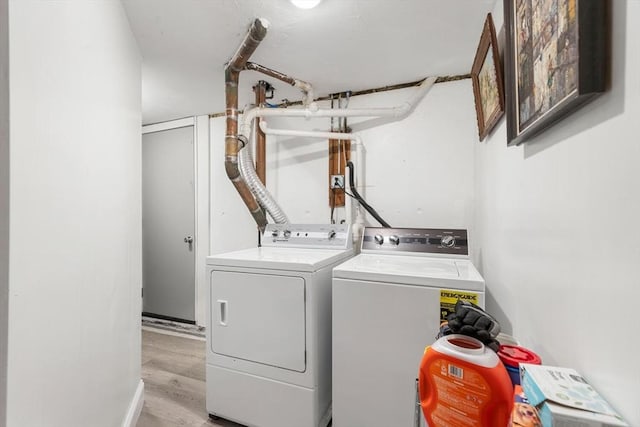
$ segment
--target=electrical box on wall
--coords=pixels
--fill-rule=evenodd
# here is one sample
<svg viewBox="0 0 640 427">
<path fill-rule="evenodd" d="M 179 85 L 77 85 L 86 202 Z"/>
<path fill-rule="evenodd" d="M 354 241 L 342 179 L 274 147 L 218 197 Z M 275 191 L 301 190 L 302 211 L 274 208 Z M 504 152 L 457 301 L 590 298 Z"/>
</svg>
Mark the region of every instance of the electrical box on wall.
<svg viewBox="0 0 640 427">
<path fill-rule="evenodd" d="M 329 207 L 341 207 L 345 205 L 345 165 L 350 159 L 351 141 L 347 140 L 335 140 L 331 139 L 329 143 Z"/>
<path fill-rule="evenodd" d="M 344 175 L 331 175 L 330 182 L 331 180 L 331 188 L 334 189 L 344 189 L 345 187 L 344 179 Z"/>
</svg>

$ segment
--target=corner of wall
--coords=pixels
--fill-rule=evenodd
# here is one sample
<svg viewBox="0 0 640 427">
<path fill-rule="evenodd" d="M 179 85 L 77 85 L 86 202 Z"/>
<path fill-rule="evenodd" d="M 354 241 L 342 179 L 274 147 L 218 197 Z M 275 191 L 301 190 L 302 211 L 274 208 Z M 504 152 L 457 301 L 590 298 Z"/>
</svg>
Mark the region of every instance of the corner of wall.
<svg viewBox="0 0 640 427">
<path fill-rule="evenodd" d="M 6 421 L 6 405 L 8 318 L 8 284 L 9 274 L 8 270 L 9 252 L 9 80 L 8 23 L 8 0 L 0 0 L 0 426 L 5 425 Z"/>
<path fill-rule="evenodd" d="M 209 222 L 210 200 L 210 163 L 209 140 L 209 115 L 195 116 L 196 166 L 196 228 L 197 232 L 196 239 L 198 258 L 196 262 L 196 310 L 195 315 L 197 324 L 204 326 L 206 323 L 206 291 L 207 287 L 206 266 L 206 257 L 210 252 L 210 226 Z"/>
<path fill-rule="evenodd" d="M 121 427 L 135 427 L 141 414 L 143 408 L 144 402 L 144 383 L 142 379 L 140 379 L 131 401 L 124 421 Z"/>
</svg>

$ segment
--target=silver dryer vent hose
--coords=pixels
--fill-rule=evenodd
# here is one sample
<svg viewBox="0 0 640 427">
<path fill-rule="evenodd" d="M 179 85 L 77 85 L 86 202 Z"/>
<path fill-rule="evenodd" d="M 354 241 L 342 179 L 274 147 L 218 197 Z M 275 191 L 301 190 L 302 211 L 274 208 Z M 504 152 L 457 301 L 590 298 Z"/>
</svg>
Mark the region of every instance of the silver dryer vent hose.
<svg viewBox="0 0 640 427">
<path fill-rule="evenodd" d="M 247 185 L 259 204 L 262 206 L 276 223 L 281 224 L 290 223 L 287 217 L 271 194 L 259 179 L 255 170 L 252 153 L 252 144 L 248 141 L 244 135 L 240 135 L 238 139 L 242 141 L 244 147 L 240 149 L 238 154 L 239 170 Z"/>
</svg>

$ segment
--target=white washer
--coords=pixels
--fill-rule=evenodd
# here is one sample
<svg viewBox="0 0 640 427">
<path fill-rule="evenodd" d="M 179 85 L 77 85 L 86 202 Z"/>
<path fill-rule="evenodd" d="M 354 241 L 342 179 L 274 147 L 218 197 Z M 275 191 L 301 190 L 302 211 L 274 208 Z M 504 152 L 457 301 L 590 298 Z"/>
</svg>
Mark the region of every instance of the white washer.
<svg viewBox="0 0 640 427">
<path fill-rule="evenodd" d="M 425 347 L 433 343 L 441 321 L 451 310 L 457 298 L 466 298 L 484 307 L 485 282 L 468 258 L 467 230 L 365 228 L 361 254 L 336 267 L 333 272 L 333 358 L 333 427 L 414 427 L 416 418 L 416 378 Z"/>
<path fill-rule="evenodd" d="M 262 239 L 262 247 L 207 257 L 209 284 L 209 309 L 207 322 L 206 403 L 208 413 L 213 417 L 221 417 L 252 427 L 325 427 L 331 417 L 331 269 L 353 255 L 350 227 L 346 225 L 273 225 L 267 226 Z"/>
</svg>

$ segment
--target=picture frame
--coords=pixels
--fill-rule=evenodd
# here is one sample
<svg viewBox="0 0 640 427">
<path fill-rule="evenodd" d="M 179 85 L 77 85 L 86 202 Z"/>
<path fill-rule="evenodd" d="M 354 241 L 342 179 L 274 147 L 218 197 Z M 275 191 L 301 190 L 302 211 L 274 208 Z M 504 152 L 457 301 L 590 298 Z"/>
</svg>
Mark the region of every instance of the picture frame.
<svg viewBox="0 0 640 427">
<path fill-rule="evenodd" d="M 507 128 L 507 145 L 518 145 L 532 138 L 606 91 L 608 67 L 608 0 L 504 0 L 505 46 L 505 81 Z"/>
<path fill-rule="evenodd" d="M 504 114 L 504 94 L 502 66 L 499 53 L 495 29 L 491 13 L 486 17 L 478 47 L 475 56 L 471 72 L 478 128 L 479 140 L 482 141 L 492 130 Z"/>
</svg>

